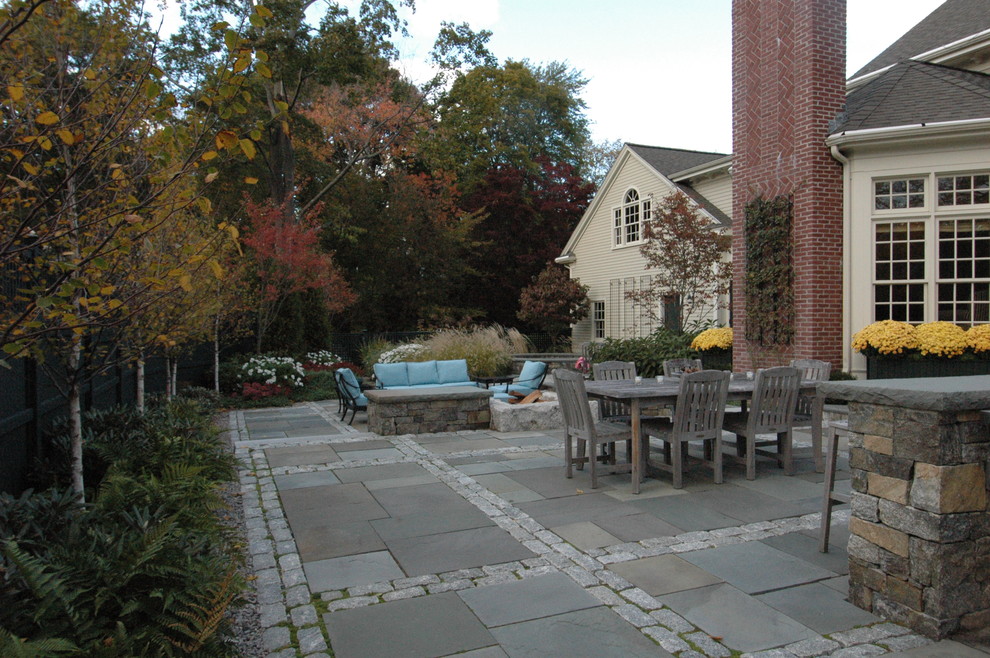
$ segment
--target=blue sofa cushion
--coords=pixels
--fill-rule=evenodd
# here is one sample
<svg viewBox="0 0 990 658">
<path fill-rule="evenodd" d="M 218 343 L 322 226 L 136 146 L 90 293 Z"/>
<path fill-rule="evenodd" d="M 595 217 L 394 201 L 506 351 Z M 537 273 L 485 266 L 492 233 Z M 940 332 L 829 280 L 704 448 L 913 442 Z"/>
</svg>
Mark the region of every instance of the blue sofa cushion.
<svg viewBox="0 0 990 658">
<path fill-rule="evenodd" d="M 474 385 L 468 373 L 467 363 L 465 359 L 459 359 L 455 360 L 442 360 L 436 362 L 436 368 L 437 376 L 436 383 L 449 385 L 453 384 Z"/>
<path fill-rule="evenodd" d="M 408 383 L 410 386 L 435 385 L 438 380 L 437 361 L 430 360 L 422 362 L 410 362 L 406 363 L 408 375 Z"/>
<path fill-rule="evenodd" d="M 489 388 L 496 393 L 496 399 L 503 399 L 498 396 L 503 394 L 507 398 L 510 391 L 527 395 L 537 390 L 534 388 L 517 384 L 511 384 L 507 385 L 501 384 L 503 385 L 494 385 Z"/>
<path fill-rule="evenodd" d="M 515 383 L 520 386 L 529 388 L 531 393 L 542 381 L 547 367 L 546 363 L 538 361 L 525 361 L 524 365 Z"/>
<path fill-rule="evenodd" d="M 397 386 L 408 386 L 409 382 L 407 366 L 407 362 L 399 363 L 378 363 L 374 364 L 374 371 L 380 387 L 385 388 Z"/>
</svg>

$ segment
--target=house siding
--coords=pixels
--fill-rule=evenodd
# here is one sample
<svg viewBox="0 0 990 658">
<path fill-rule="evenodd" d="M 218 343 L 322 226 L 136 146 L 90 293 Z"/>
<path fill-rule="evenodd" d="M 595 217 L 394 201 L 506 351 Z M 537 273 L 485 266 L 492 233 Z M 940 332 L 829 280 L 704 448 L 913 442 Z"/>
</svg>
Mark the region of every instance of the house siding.
<svg viewBox="0 0 990 658">
<path fill-rule="evenodd" d="M 646 263 L 637 245 L 613 247 L 612 224 L 612 209 L 622 204 L 624 195 L 629 188 L 636 188 L 642 200 L 652 195 L 659 198 L 670 193 L 673 189 L 650 168 L 628 151 L 612 166 L 621 168 L 613 181 L 601 191 L 601 203 L 572 250 L 576 260 L 570 267 L 571 277 L 589 288 L 588 296 L 591 301 L 605 301 L 606 337 L 626 337 L 648 333 L 650 329 L 641 323 L 625 324 L 640 314 L 633 312 L 631 303 L 624 299 L 624 292 L 641 284 L 641 278 L 647 276 Z M 578 350 L 581 344 L 593 340 L 591 317 L 573 326 L 572 335 L 574 349 Z"/>
<path fill-rule="evenodd" d="M 709 201 L 720 210 L 730 217 L 732 216 L 732 178 L 729 174 L 724 174 L 704 179 L 697 182 L 692 181 L 692 186 L 695 190 Z"/>
</svg>

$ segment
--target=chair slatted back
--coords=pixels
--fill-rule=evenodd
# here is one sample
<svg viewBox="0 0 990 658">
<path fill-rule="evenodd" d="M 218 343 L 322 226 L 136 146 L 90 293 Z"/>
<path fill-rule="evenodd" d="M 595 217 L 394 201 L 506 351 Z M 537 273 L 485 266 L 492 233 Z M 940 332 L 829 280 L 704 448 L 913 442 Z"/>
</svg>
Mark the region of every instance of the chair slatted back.
<svg viewBox="0 0 990 658">
<path fill-rule="evenodd" d="M 721 433 L 730 375 L 729 373 L 715 370 L 681 374 L 680 386 L 673 418 L 673 431 L 675 440 L 703 440 L 717 438 Z"/>
<path fill-rule="evenodd" d="M 608 361 L 600 363 L 595 363 L 592 367 L 595 381 L 608 380 L 634 380 L 636 376 L 636 366 L 634 362 L 612 361 Z M 608 400 L 599 400 L 599 407 L 604 418 L 611 418 L 629 416 L 630 412 L 628 405 L 620 402 Z"/>
<path fill-rule="evenodd" d="M 798 369 L 801 380 L 820 381 L 829 381 L 832 366 L 830 362 L 813 359 L 794 359 L 790 361 L 790 366 Z M 799 395 L 797 399 L 796 408 L 796 413 L 802 416 L 809 416 L 812 414 L 813 396 L 805 395 Z"/>
<path fill-rule="evenodd" d="M 583 376 L 579 373 L 559 368 L 555 375 L 555 385 L 558 399 L 564 420 L 565 430 L 569 435 L 579 439 L 593 440 L 595 430 Z"/>
<path fill-rule="evenodd" d="M 782 432 L 790 428 L 793 422 L 801 376 L 797 368 L 786 366 L 781 366 L 757 371 L 750 411 L 748 431 L 753 434 Z"/>
<path fill-rule="evenodd" d="M 636 376 L 636 366 L 634 362 L 612 361 L 601 362 L 592 365 L 594 378 L 596 381 L 605 380 L 633 380 Z"/>
<path fill-rule="evenodd" d="M 668 359 L 663 362 L 664 376 L 679 376 L 683 374 L 686 368 L 695 371 L 701 371 L 703 366 L 701 359 L 680 358 L 675 359 Z"/>
</svg>

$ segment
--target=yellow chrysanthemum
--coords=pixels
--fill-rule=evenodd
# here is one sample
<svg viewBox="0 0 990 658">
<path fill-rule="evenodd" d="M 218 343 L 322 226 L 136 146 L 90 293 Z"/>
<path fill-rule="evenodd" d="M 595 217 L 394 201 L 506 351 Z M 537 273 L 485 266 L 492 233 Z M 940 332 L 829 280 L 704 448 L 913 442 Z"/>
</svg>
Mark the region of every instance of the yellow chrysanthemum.
<svg viewBox="0 0 990 658">
<path fill-rule="evenodd" d="M 980 353 L 990 351 L 990 324 L 973 325 L 966 333 L 968 346 L 972 349 L 974 353 Z"/>
<path fill-rule="evenodd" d="M 868 325 L 853 336 L 852 347 L 861 352 L 867 352 L 873 349 L 879 354 L 890 355 L 899 355 L 908 350 L 917 349 L 918 345 L 915 327 L 907 323 L 890 320 L 885 320 Z"/>
<path fill-rule="evenodd" d="M 703 351 L 711 349 L 729 349 L 732 347 L 733 335 L 731 327 L 707 329 L 694 338 L 691 344 L 691 348 L 695 350 Z"/>
<path fill-rule="evenodd" d="M 938 321 L 919 325 L 916 329 L 915 333 L 918 343 L 918 348 L 922 355 L 951 358 L 963 354 L 968 345 L 966 333 L 961 327 L 950 322 Z"/>
</svg>

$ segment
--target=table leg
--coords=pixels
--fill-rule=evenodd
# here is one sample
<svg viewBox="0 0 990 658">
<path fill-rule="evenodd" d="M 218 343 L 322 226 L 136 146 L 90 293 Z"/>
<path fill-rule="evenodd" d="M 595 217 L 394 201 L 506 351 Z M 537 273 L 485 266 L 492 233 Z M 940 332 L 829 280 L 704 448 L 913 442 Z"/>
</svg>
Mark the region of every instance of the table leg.
<svg viewBox="0 0 990 658">
<path fill-rule="evenodd" d="M 630 405 L 631 415 L 632 448 L 630 457 L 632 462 L 631 467 L 631 475 L 632 491 L 635 495 L 640 493 L 641 467 L 641 443 L 640 434 L 640 403 L 639 399 L 633 398 Z"/>
<path fill-rule="evenodd" d="M 822 452 L 822 436 L 823 412 L 825 399 L 824 394 L 820 392 L 816 392 L 812 409 L 812 426 L 811 430 L 812 440 L 812 445 L 815 467 L 816 472 L 820 473 L 824 472 L 824 462 Z"/>
</svg>

